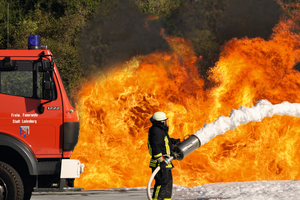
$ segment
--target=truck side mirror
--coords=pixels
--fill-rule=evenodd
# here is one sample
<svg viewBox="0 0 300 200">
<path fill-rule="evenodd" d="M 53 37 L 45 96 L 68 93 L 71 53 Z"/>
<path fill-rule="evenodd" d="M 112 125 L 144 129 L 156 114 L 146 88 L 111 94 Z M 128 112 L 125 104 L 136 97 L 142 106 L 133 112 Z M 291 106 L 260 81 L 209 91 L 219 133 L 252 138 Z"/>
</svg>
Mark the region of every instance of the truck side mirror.
<svg viewBox="0 0 300 200">
<path fill-rule="evenodd" d="M 52 100 L 53 97 L 52 93 L 53 95 L 54 84 L 52 79 L 51 76 L 50 72 L 47 72 L 43 74 L 44 78 L 43 76 L 43 84 L 42 88 L 43 86 L 44 95 L 44 99 L 51 100 Z"/>
<path fill-rule="evenodd" d="M 52 61 L 46 60 L 42 60 L 42 68 L 44 72 L 49 71 L 51 71 L 54 67 L 54 62 Z"/>
<path fill-rule="evenodd" d="M 41 115 L 44 111 L 44 107 L 43 105 L 52 101 L 54 97 L 54 83 L 52 78 L 52 74 L 53 72 L 54 71 L 50 70 L 43 73 L 43 83 L 42 81 L 43 95 L 44 99 L 47 99 L 48 101 L 43 103 L 38 106 L 38 110 Z"/>
</svg>

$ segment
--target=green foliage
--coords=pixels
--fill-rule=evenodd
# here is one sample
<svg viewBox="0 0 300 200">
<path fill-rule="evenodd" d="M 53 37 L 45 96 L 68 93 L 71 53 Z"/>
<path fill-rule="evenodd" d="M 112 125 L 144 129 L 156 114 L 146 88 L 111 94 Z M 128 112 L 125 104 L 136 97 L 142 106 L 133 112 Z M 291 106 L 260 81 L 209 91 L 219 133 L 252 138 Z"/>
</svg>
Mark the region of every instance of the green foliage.
<svg viewBox="0 0 300 200">
<path fill-rule="evenodd" d="M 33 1 L 25 0 L 17 0 L 9 3 L 9 49 L 25 49 L 27 44 L 27 37 L 31 34 L 36 34 L 41 36 L 41 41 L 42 45 L 47 45 L 52 52 L 54 56 L 69 97 L 72 102 L 74 103 L 76 92 L 78 88 L 85 80 L 85 74 L 78 53 L 78 42 L 80 38 L 82 30 L 86 22 L 90 20 L 94 14 L 95 10 L 100 2 L 100 0 L 79 0 L 75 1 L 61 0 L 37 0 Z M 0 9 L 0 48 L 5 49 L 7 41 L 7 9 Z M 0 0 L 0 6 L 3 8 L 7 8 L 8 1 Z"/>
<path fill-rule="evenodd" d="M 223 43 L 219 39 L 217 35 L 218 27 L 218 23 L 224 16 L 224 10 L 227 8 L 228 0 L 199 0 L 197 1 L 184 1 L 183 3 L 177 10 L 173 12 L 173 16 L 168 18 L 170 25 L 169 32 L 174 35 L 182 36 L 187 39 L 191 40 L 197 57 L 201 56 L 202 60 L 198 64 L 199 68 L 199 72 L 203 79 L 208 77 L 207 71 L 212 67 L 213 67 L 219 56 L 220 48 Z"/>
<path fill-rule="evenodd" d="M 171 16 L 173 11 L 177 9 L 182 4 L 183 0 L 134 0 L 137 5 L 142 12 L 146 14 L 152 14 L 158 16 Z"/>
<path fill-rule="evenodd" d="M 300 14 L 299 16 L 300 8 L 300 1 L 298 0 L 277 0 L 277 1 L 282 7 L 285 12 L 286 16 L 290 17 L 291 18 L 298 23 L 300 22 Z"/>
<path fill-rule="evenodd" d="M 220 50 L 220 44 L 218 44 L 216 40 L 217 39 L 216 37 L 211 31 L 207 30 L 201 30 L 197 29 L 192 32 L 190 32 L 186 34 L 188 38 L 192 41 L 193 45 L 195 51 L 198 56 L 202 56 L 202 60 L 199 64 L 199 71 L 203 78 L 207 78 L 208 75 L 207 72 L 209 68 L 213 67 L 215 63 L 219 56 Z"/>
</svg>

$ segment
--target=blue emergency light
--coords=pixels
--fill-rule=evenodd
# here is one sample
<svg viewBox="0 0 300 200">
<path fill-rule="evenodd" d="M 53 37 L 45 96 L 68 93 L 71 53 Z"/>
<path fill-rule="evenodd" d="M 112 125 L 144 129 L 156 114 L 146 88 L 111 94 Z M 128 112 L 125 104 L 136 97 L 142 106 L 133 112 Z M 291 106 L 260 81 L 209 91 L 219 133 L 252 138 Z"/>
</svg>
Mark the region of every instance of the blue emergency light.
<svg viewBox="0 0 300 200">
<path fill-rule="evenodd" d="M 40 40 L 40 36 L 38 35 L 29 35 L 28 38 L 28 49 L 41 49 Z"/>
</svg>

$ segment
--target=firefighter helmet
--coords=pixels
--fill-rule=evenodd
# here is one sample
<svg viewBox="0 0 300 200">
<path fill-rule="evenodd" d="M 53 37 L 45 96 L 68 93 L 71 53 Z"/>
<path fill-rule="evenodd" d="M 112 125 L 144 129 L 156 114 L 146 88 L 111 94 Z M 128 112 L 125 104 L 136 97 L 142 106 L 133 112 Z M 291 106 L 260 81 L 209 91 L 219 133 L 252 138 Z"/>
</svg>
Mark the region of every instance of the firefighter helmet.
<svg viewBox="0 0 300 200">
<path fill-rule="evenodd" d="M 169 118 L 167 118 L 165 113 L 161 111 L 157 111 L 159 112 L 154 113 L 151 119 L 157 121 L 164 121 L 168 119 Z"/>
</svg>

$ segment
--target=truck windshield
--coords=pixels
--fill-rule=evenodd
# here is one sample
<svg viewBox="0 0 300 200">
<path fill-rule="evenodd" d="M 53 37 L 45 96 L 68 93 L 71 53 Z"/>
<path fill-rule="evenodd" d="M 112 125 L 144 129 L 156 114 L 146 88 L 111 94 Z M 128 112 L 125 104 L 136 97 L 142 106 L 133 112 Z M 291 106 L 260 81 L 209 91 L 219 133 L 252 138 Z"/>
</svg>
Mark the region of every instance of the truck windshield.
<svg viewBox="0 0 300 200">
<path fill-rule="evenodd" d="M 34 98 L 50 100 L 49 99 L 48 95 L 44 95 L 44 90 L 42 86 L 45 73 L 50 73 L 48 72 L 38 71 L 41 67 L 41 62 L 37 61 L 17 61 L 18 70 L 12 71 L 0 71 L 0 93 L 10 95 L 19 96 L 21 97 Z M 52 95 L 53 99 L 56 99 L 56 91 L 55 94 Z M 52 79 L 53 81 L 53 76 Z"/>
</svg>

